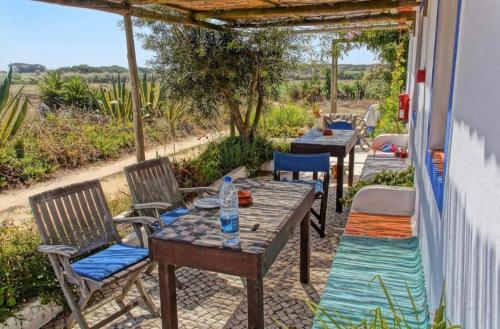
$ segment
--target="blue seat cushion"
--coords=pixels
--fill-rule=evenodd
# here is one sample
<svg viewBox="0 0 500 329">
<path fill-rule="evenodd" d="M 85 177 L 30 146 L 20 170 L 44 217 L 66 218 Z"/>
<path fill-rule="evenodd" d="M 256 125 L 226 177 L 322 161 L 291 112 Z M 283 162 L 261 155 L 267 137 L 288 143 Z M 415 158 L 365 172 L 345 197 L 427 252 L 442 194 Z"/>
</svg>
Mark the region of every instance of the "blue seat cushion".
<svg viewBox="0 0 500 329">
<path fill-rule="evenodd" d="M 285 182 L 296 183 L 301 183 L 306 184 L 313 185 L 315 190 L 315 194 L 322 194 L 324 193 L 323 186 L 323 182 L 320 180 L 292 180 L 286 177 L 285 177 L 281 180 Z"/>
<path fill-rule="evenodd" d="M 188 211 L 188 209 L 182 208 L 178 208 L 162 213 L 160 216 L 165 225 L 169 225 L 181 216 L 187 213 Z"/>
<path fill-rule="evenodd" d="M 147 258 L 150 251 L 146 248 L 137 247 L 120 244 L 116 244 L 108 248 L 95 254 L 75 262 L 72 265 L 73 271 L 82 276 L 98 281 L 100 281 L 137 263 Z"/>
</svg>

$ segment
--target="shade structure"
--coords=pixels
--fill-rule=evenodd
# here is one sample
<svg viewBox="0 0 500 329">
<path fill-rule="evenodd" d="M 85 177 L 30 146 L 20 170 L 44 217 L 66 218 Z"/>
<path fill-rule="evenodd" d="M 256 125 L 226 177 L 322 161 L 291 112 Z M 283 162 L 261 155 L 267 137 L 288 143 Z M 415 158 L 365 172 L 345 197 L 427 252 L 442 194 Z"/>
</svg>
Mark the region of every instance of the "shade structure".
<svg viewBox="0 0 500 329">
<path fill-rule="evenodd" d="M 129 0 L 125 1 L 111 0 L 36 0 L 46 2 L 77 7 L 93 9 L 120 14 L 172 23 L 220 30 L 230 28 L 255 28 L 273 26 L 306 26 L 329 25 L 339 26 L 345 24 L 353 25 L 361 24 L 365 27 L 370 24 L 390 23 L 398 28 L 406 25 L 410 26 L 414 24 L 416 8 L 420 5 L 420 1 L 416 0 L 272 0 L 227 1 L 223 0 Z"/>
<path fill-rule="evenodd" d="M 371 282 L 375 276 L 380 275 L 395 305 L 399 318 L 403 316 L 411 328 L 428 328 L 429 322 L 429 316 L 427 308 L 424 277 L 417 237 L 395 240 L 348 236 L 343 236 L 335 257 L 321 301 L 319 306 L 331 316 L 345 324 L 350 322 L 358 324 L 365 319 L 373 317 L 372 311 L 379 307 L 389 323 L 389 328 L 393 328 L 393 317 L 388 301 L 378 280 Z M 329 328 L 336 328 L 321 311 L 316 317 L 313 325 L 314 329 L 321 329 L 323 320 Z M 415 311 L 412 305 L 408 292 L 409 290 L 415 304 Z M 340 314 L 343 320 L 339 319 Z"/>
<path fill-rule="evenodd" d="M 395 239 L 404 238 L 409 238 L 413 236 L 411 218 L 410 216 L 381 215 L 379 214 L 370 214 L 351 211 L 345 229 L 344 233 L 348 235 L 373 237 L 378 238 L 391 238 Z"/>
</svg>

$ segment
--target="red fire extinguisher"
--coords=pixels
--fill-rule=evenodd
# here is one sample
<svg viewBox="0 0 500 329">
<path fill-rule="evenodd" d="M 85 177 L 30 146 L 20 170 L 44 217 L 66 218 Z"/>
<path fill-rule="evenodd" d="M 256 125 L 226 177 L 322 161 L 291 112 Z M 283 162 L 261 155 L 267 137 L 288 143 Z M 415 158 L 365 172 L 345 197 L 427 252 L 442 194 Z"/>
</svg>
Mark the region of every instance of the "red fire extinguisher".
<svg viewBox="0 0 500 329">
<path fill-rule="evenodd" d="M 398 117 L 399 121 L 407 122 L 409 119 L 409 107 L 410 99 L 408 94 L 406 93 L 400 93 L 399 98 Z"/>
</svg>

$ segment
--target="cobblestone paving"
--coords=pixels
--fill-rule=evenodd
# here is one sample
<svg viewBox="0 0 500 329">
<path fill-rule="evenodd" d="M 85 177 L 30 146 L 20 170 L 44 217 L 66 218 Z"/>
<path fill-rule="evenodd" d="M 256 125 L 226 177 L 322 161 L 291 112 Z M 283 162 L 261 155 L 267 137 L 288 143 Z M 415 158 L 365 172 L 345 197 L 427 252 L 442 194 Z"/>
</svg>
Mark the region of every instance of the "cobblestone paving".
<svg viewBox="0 0 500 329">
<path fill-rule="evenodd" d="M 330 188 L 327 217 L 326 237 L 321 240 L 315 230 L 311 229 L 311 282 L 307 286 L 299 282 L 299 229 L 296 230 L 264 279 L 264 295 L 266 328 L 280 328 L 276 323 L 277 319 L 291 328 L 311 328 L 313 316 L 303 300 L 308 299 L 318 302 L 324 287 L 341 233 L 336 227 L 344 227 L 348 214 L 348 209 L 341 214 L 335 213 L 335 188 Z M 246 291 L 244 282 L 238 277 L 187 268 L 182 268 L 177 271 L 177 276 L 185 287 L 177 290 L 179 328 L 215 328 L 234 329 L 247 328 L 247 314 Z M 123 316 L 114 321 L 108 328 L 162 328 L 160 319 L 152 317 L 145 307 L 140 306 L 132 310 L 128 316 Z M 112 301 L 85 316 L 92 326 L 108 314 L 116 312 L 118 305 Z M 151 276 L 144 276 L 145 284 L 152 295 L 157 306 L 160 306 L 157 271 L 154 271 Z M 64 316 L 63 314 L 42 328 L 47 329 L 63 328 Z M 120 288 L 118 284 L 106 288 L 103 295 L 117 294 Z M 133 289 L 130 295 L 133 299 L 139 294 Z M 94 300 L 99 301 L 103 296 L 96 296 Z M 320 205 L 316 200 L 315 208 Z"/>
</svg>

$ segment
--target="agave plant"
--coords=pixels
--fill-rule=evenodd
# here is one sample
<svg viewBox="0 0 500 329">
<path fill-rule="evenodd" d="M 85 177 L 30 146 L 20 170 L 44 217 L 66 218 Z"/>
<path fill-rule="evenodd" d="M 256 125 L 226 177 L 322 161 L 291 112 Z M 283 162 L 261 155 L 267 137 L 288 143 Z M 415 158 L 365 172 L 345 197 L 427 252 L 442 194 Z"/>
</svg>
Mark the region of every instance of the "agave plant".
<svg viewBox="0 0 500 329">
<path fill-rule="evenodd" d="M 153 77 L 148 82 L 146 72 L 145 72 L 141 81 L 140 82 L 140 88 L 141 102 L 144 114 L 147 115 L 159 114 L 164 98 L 164 92 L 162 84 L 160 80 Z"/>
<path fill-rule="evenodd" d="M 7 140 L 15 135 L 25 118 L 27 112 L 28 100 L 27 98 L 21 99 L 21 93 L 23 88 L 20 88 L 19 91 L 12 96 L 9 95 L 12 76 L 12 67 L 10 67 L 8 74 L 0 82 L 0 146 L 5 144 Z"/>
<path fill-rule="evenodd" d="M 39 83 L 39 88 L 41 93 L 41 97 L 44 103 L 52 109 L 56 109 L 62 105 L 63 99 L 63 93 L 64 95 L 63 86 L 64 82 L 63 82 L 60 71 L 53 71 L 48 73 L 43 77 Z"/>
<path fill-rule="evenodd" d="M 96 100 L 99 108 L 104 114 L 110 116 L 114 121 L 124 122 L 132 120 L 133 116 L 131 91 L 126 86 L 126 78 L 121 79 L 119 74 L 116 80 L 113 76 L 112 82 L 112 86 L 110 90 L 105 89 L 101 87 L 100 91 L 102 95 L 102 99 Z"/>
<path fill-rule="evenodd" d="M 74 76 L 65 80 L 63 86 L 63 92 L 64 102 L 66 105 L 70 105 L 80 109 L 88 109 L 92 107 L 93 103 L 93 98 L 90 90 L 87 84 L 83 79 L 78 76 Z"/>
<path fill-rule="evenodd" d="M 162 105 L 162 116 L 167 122 L 169 126 L 171 135 L 175 138 L 175 134 L 178 125 L 186 120 L 188 104 L 185 100 L 167 100 Z"/>
</svg>

